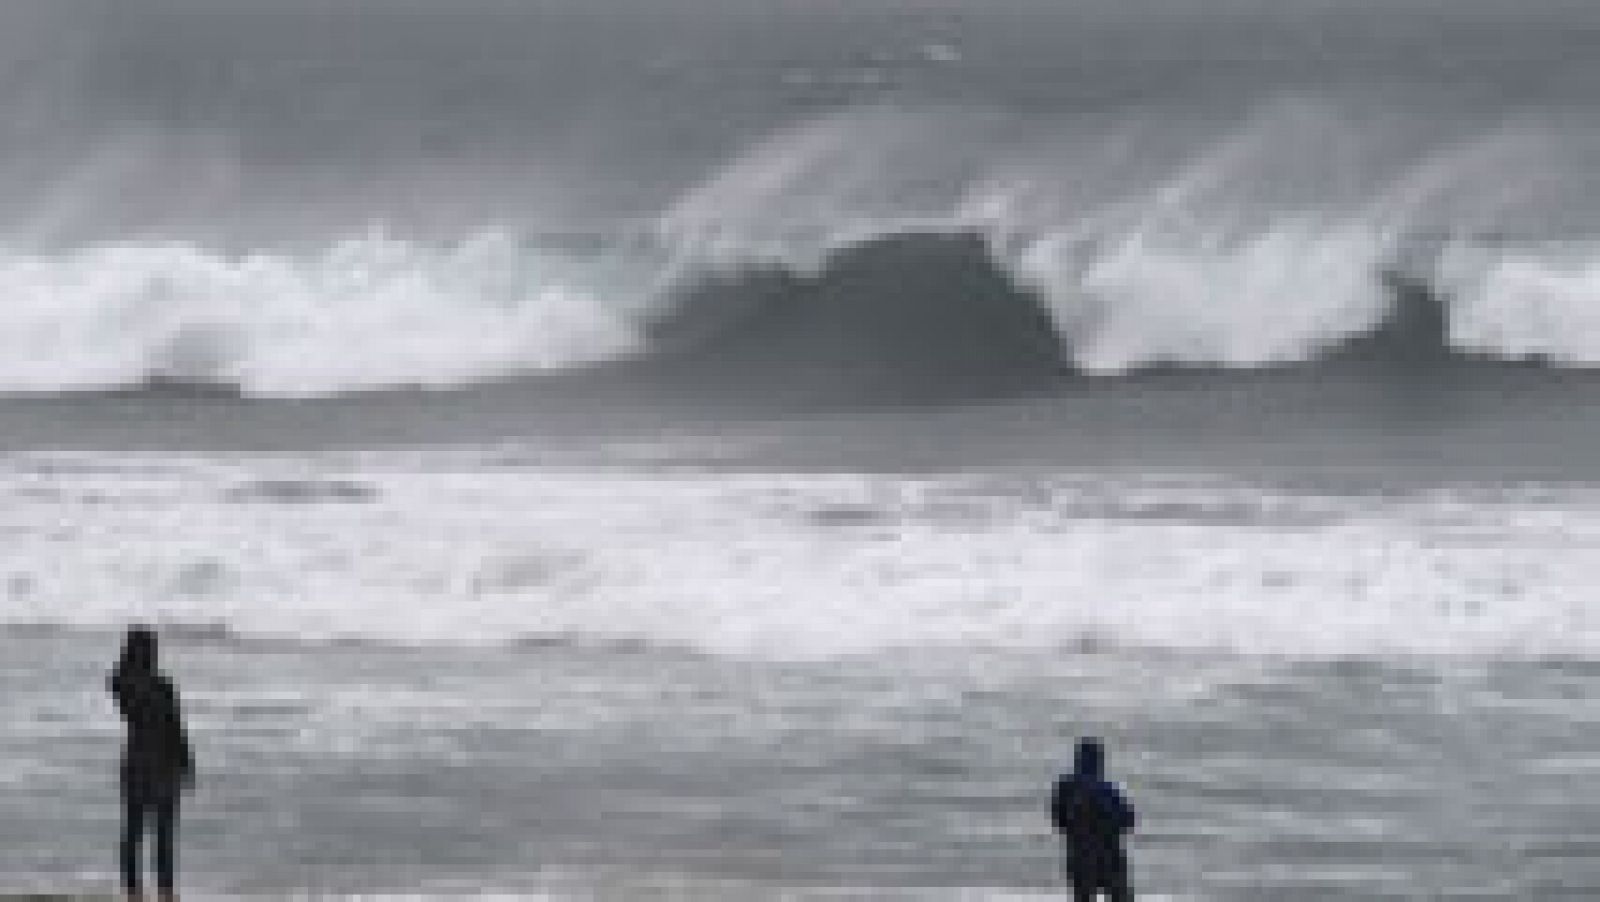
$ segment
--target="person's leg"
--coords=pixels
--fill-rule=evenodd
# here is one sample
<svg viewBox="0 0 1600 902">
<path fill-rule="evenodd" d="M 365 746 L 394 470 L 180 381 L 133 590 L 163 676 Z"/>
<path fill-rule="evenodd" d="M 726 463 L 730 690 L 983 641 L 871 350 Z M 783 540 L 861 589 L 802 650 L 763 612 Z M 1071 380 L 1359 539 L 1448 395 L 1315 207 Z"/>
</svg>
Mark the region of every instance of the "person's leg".
<svg viewBox="0 0 1600 902">
<path fill-rule="evenodd" d="M 1069 866 L 1066 872 L 1068 884 L 1071 888 L 1074 902 L 1094 902 L 1097 895 L 1097 884 L 1092 875 Z"/>
<path fill-rule="evenodd" d="M 1126 860 L 1119 860 L 1114 867 L 1109 869 L 1104 886 L 1108 897 L 1113 902 L 1132 902 L 1133 894 Z"/>
<path fill-rule="evenodd" d="M 144 828 L 144 819 L 147 808 L 132 786 L 125 783 L 122 788 L 123 802 L 123 828 L 120 850 L 120 861 L 123 887 L 126 894 L 132 898 L 141 895 L 140 865 L 139 856 Z"/>
<path fill-rule="evenodd" d="M 157 883 L 162 899 L 167 900 L 175 898 L 175 878 L 177 834 L 179 811 L 179 794 L 175 789 L 162 797 L 155 805 L 156 859 Z"/>
</svg>

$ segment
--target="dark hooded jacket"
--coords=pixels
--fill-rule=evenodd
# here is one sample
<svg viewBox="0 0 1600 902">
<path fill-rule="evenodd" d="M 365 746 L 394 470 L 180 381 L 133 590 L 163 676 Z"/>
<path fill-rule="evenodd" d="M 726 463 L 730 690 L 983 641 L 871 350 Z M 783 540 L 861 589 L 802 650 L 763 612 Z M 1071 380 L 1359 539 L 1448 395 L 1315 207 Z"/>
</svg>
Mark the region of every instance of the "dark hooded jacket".
<svg viewBox="0 0 1600 902">
<path fill-rule="evenodd" d="M 122 776 L 129 790 L 140 796 L 165 796 L 179 791 L 189 778 L 193 767 L 190 747 L 182 721 L 177 693 L 170 681 L 159 673 L 131 668 L 118 670 L 110 679 L 110 689 L 128 729 L 128 737 L 122 764 Z"/>
<path fill-rule="evenodd" d="M 1103 777 L 1103 748 L 1096 742 L 1084 742 L 1079 745 L 1073 772 L 1059 777 L 1054 786 L 1051 803 L 1051 815 L 1056 831 L 1066 839 L 1069 866 L 1074 870 L 1094 872 L 1125 866 L 1122 838 L 1135 824 L 1134 810 L 1117 787 Z"/>
</svg>

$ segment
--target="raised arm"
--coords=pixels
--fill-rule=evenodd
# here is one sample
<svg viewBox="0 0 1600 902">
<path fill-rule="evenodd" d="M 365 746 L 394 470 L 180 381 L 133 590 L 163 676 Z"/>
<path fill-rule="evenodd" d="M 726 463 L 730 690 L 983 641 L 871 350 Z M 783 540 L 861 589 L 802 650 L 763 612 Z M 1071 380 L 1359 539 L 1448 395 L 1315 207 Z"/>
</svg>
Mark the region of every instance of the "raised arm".
<svg viewBox="0 0 1600 902">
<path fill-rule="evenodd" d="M 125 722 L 131 722 L 139 705 L 137 681 L 129 678 L 121 672 L 114 672 L 108 679 L 108 690 L 112 696 L 119 713 Z"/>
</svg>

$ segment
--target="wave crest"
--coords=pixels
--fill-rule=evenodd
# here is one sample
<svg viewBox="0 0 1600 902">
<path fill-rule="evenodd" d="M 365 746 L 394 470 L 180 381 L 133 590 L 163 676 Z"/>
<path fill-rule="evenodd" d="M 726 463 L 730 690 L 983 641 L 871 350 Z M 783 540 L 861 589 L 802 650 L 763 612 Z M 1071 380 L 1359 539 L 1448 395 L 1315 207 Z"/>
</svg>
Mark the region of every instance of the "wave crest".
<svg viewBox="0 0 1600 902">
<path fill-rule="evenodd" d="M 0 390 L 13 392 L 101 389 L 164 382 L 231 387 L 250 395 L 299 396 L 396 386 L 446 387 L 476 382 L 518 371 L 581 365 L 626 353 L 640 346 L 640 324 L 625 305 L 597 300 L 627 289 L 628 274 L 615 273 L 612 287 L 596 284 L 597 267 L 580 269 L 547 252 L 533 251 L 504 234 L 491 232 L 447 246 L 428 246 L 373 232 L 308 253 L 226 253 L 187 243 L 125 243 L 54 252 L 0 249 L 0 293 L 7 301 L 0 323 Z"/>
<path fill-rule="evenodd" d="M 0 392 L 42 392 L 172 383 L 225 386 L 249 395 L 302 396 L 391 387 L 449 387 L 660 352 L 661 324 L 710 299 L 775 333 L 789 324 L 813 335 L 781 339 L 785 359 L 815 356 L 815 368 L 894 370 L 924 372 L 930 346 L 982 380 L 983 366 L 947 332 L 995 320 L 988 313 L 954 316 L 955 306 L 1030 303 L 1049 318 L 1061 359 L 1087 373 L 1111 374 L 1160 365 L 1259 367 L 1315 360 L 1384 328 L 1406 302 L 1395 294 L 1396 278 L 1439 304 L 1444 322 L 1437 343 L 1471 355 L 1581 366 L 1600 364 L 1600 324 L 1590 303 L 1600 283 L 1600 244 L 1584 237 L 1600 215 L 1581 187 L 1600 151 L 1600 129 L 1556 122 L 1454 122 L 1447 128 L 1376 101 L 1285 95 L 1235 111 L 1127 110 L 1031 127 L 993 110 L 870 108 L 831 115 L 770 135 L 719 166 L 658 213 L 569 243 L 492 228 L 443 245 L 409 241 L 375 230 L 307 251 L 228 253 L 197 243 L 132 241 L 57 251 L 0 249 Z M 1019 328 L 984 347 L 996 353 L 1025 344 L 1039 361 L 1027 316 L 1008 315 Z M 669 350 L 680 357 L 729 338 L 712 328 Z M 935 277 L 903 267 L 944 266 Z"/>
</svg>

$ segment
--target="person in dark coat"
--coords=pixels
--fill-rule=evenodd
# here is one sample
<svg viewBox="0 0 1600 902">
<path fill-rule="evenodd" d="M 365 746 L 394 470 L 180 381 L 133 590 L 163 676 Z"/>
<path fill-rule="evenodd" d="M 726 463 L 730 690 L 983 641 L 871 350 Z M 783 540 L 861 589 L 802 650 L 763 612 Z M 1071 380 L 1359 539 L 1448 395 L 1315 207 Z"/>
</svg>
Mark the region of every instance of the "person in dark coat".
<svg viewBox="0 0 1600 902">
<path fill-rule="evenodd" d="M 124 890 L 131 899 L 142 895 L 139 856 L 147 825 L 154 829 L 157 884 L 162 900 L 175 899 L 175 848 L 180 796 L 192 781 L 193 759 L 182 718 L 178 695 L 171 681 L 158 670 L 156 634 L 150 628 L 137 626 L 128 630 L 121 655 L 108 683 L 128 732 L 120 772 L 124 815 L 120 860 Z"/>
<path fill-rule="evenodd" d="M 1066 873 L 1077 902 L 1091 902 L 1102 893 L 1113 902 L 1124 902 L 1133 898 L 1123 838 L 1135 825 L 1135 812 L 1117 786 L 1104 778 L 1104 747 L 1098 739 L 1086 738 L 1078 742 L 1073 772 L 1058 777 L 1053 789 L 1050 814 L 1056 831 L 1063 838 L 1066 848 Z"/>
</svg>

